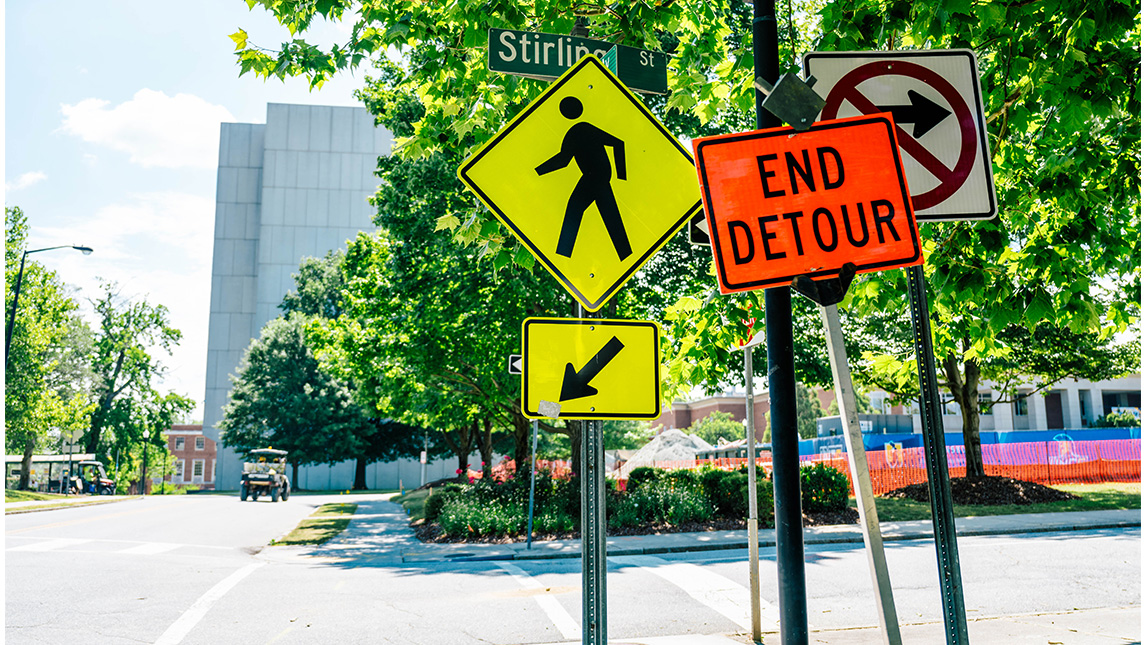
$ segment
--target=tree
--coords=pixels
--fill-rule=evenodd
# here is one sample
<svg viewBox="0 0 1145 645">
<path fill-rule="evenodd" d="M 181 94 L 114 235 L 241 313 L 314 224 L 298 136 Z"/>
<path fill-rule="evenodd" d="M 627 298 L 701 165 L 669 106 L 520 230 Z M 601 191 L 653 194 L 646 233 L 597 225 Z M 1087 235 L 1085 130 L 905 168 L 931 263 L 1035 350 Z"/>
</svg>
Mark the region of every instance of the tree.
<svg viewBox="0 0 1145 645">
<path fill-rule="evenodd" d="M 896 4 L 889 11 L 883 2 L 829 3 L 821 13 L 825 30 L 817 48 L 833 50 L 969 47 L 975 51 L 980 69 L 1000 215 L 991 222 L 931 223 L 923 226 L 936 356 L 940 371 L 962 412 L 968 476 L 982 476 L 977 387 L 986 365 L 1011 353 L 1003 334 L 1017 325 L 1035 334 L 1042 325 L 1075 334 L 1098 333 L 1103 340 L 1126 328 L 1138 315 L 1140 292 L 1139 150 L 1140 142 L 1140 31 L 1137 7 L 1120 3 L 1092 4 L 1075 0 L 1053 3 L 1008 3 L 996 1 L 943 6 Z M 905 281 L 899 271 L 868 275 L 851 289 L 850 313 L 864 316 L 875 311 L 901 311 Z"/>
<path fill-rule="evenodd" d="M 345 253 L 341 250 L 332 250 L 323 258 L 308 257 L 301 261 L 298 273 L 294 274 L 295 288 L 284 296 L 279 308 L 287 314 L 297 313 L 306 317 L 306 327 L 321 326 L 323 322 L 337 320 L 343 312 L 345 277 L 343 271 Z M 372 415 L 361 409 L 361 414 L 369 420 L 368 424 L 359 426 L 358 449 L 354 455 L 355 467 L 354 490 L 363 490 L 367 488 L 366 477 L 367 466 L 374 462 L 412 456 L 418 451 L 416 438 L 424 432 L 420 428 Z M 340 385 L 353 392 L 352 383 L 342 378 Z M 355 398 L 351 405 L 360 407 Z M 306 340 L 308 346 L 313 351 L 310 341 Z"/>
<path fill-rule="evenodd" d="M 294 313 L 269 321 L 245 352 L 237 374 L 232 377 L 233 386 L 220 424 L 222 444 L 244 454 L 254 449 L 272 447 L 289 451 L 292 468 L 292 481 L 297 481 L 299 465 L 334 463 L 353 457 L 363 449 L 363 438 L 371 433 L 370 421 L 355 403 L 347 386 L 321 369 L 317 360 L 306 344 L 304 330 L 307 319 L 303 314 Z"/>
<path fill-rule="evenodd" d="M 685 431 L 702 439 L 714 446 L 718 445 L 720 441 L 729 442 L 735 441 L 745 438 L 745 427 L 743 423 L 734 420 L 731 413 L 721 412 L 714 412 L 695 422 Z"/>
<path fill-rule="evenodd" d="M 34 260 L 28 260 L 24 266 L 18 310 L 13 321 L 12 338 L 5 377 L 5 446 L 8 454 L 22 454 L 21 471 L 18 488 L 28 488 L 32 456 L 37 449 L 45 446 L 50 432 L 69 432 L 88 415 L 82 365 L 87 359 L 83 342 L 86 326 L 78 316 L 77 305 L 67 294 L 57 275 Z M 6 313 L 10 311 L 21 260 L 26 249 L 27 219 L 20 207 L 5 208 Z"/>
<path fill-rule="evenodd" d="M 144 299 L 133 301 L 121 297 L 115 283 L 104 283 L 102 287 L 104 296 L 92 303 L 101 325 L 95 337 L 93 395 L 96 407 L 91 416 L 91 423 L 85 438 L 87 452 L 98 453 L 104 440 L 104 429 L 117 426 L 121 431 L 136 425 L 135 407 L 145 409 L 156 401 L 167 400 L 156 391 L 154 384 L 165 372 L 165 368 L 150 352 L 161 350 L 169 354 L 182 337 L 181 332 L 170 325 L 167 307 L 160 305 L 151 305 Z M 138 433 L 128 431 L 133 436 Z"/>
<path fill-rule="evenodd" d="M 1123 331 L 1136 316 L 1140 298 L 1139 161 L 1140 124 L 1139 51 L 1140 33 L 1136 7 L 1123 3 L 981 1 L 934 4 L 861 0 L 850 3 L 805 2 L 781 15 L 781 61 L 795 61 L 794 52 L 959 47 L 973 48 L 980 66 L 1000 212 L 996 221 L 927 224 L 922 227 L 938 359 L 950 390 L 964 388 L 977 377 L 980 361 L 1003 351 L 995 336 L 1015 323 L 1033 329 L 1044 320 L 1077 333 Z M 242 72 L 268 76 L 306 75 L 315 88 L 336 71 L 350 68 L 391 47 L 407 53 L 404 89 L 424 110 L 399 137 L 398 155 L 410 161 L 488 141 L 497 128 L 539 94 L 542 86 L 531 80 L 491 74 L 485 67 L 484 35 L 489 26 L 567 33 L 579 16 L 592 33 L 625 44 L 672 52 L 666 113 L 693 116 L 697 126 L 744 123 L 753 107 L 749 5 L 738 0 L 722 5 L 693 0 L 600 6 L 565 0 L 476 7 L 461 3 L 396 2 L 355 13 L 350 39 L 324 52 L 302 38 L 315 16 L 337 21 L 349 16 L 346 1 L 257 0 L 296 36 L 277 53 L 248 44 L 245 31 L 233 35 Z M 736 378 L 728 346 L 759 327 L 761 298 L 756 294 L 709 298 L 710 288 L 684 294 L 666 307 L 669 393 L 680 393 L 695 383 L 711 389 Z M 466 207 L 440 221 L 464 243 L 477 245 L 500 265 L 529 262 L 472 197 Z M 899 272 L 884 272 L 859 279 L 844 307 L 852 317 L 903 309 L 904 279 Z M 818 328 L 796 311 L 796 376 L 805 383 L 824 384 L 823 360 L 810 360 L 800 349 L 802 332 Z M 963 413 L 969 475 L 982 474 L 976 402 Z M 818 23 L 810 29 L 805 11 L 818 11 Z"/>
</svg>

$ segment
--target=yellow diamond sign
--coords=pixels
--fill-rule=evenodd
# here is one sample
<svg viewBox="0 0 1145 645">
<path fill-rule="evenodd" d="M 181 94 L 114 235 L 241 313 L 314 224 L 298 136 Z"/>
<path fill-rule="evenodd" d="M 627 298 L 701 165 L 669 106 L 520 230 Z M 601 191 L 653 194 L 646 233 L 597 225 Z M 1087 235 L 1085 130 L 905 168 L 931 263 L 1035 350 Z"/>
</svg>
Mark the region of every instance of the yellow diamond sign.
<svg viewBox="0 0 1145 645">
<path fill-rule="evenodd" d="M 647 321 L 563 318 L 528 318 L 523 323 L 523 407 L 525 416 L 531 418 L 601 419 L 654 419 L 660 415 L 659 365 L 659 329 L 656 323 Z"/>
<path fill-rule="evenodd" d="M 692 156 L 631 92 L 594 56 L 586 56 L 557 80 L 459 167 L 458 176 L 588 311 L 597 311 L 702 206 Z"/>
</svg>

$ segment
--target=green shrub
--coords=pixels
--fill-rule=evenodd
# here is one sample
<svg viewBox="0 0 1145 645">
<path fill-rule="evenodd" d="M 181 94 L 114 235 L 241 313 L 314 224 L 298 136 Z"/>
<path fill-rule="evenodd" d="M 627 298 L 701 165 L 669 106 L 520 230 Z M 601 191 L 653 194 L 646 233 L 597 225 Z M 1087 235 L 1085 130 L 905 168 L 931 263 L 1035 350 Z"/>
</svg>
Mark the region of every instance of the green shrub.
<svg viewBox="0 0 1145 645">
<path fill-rule="evenodd" d="M 659 523 L 680 524 L 688 522 L 705 521 L 712 517 L 712 508 L 705 496 L 698 488 L 674 487 L 665 482 L 657 482 L 653 484 L 646 484 L 620 498 L 613 508 L 609 508 L 609 525 L 615 527 L 629 527 L 649 523 Z"/>
<path fill-rule="evenodd" d="M 567 513 L 562 511 L 554 511 L 550 510 L 534 516 L 534 531 L 539 534 L 548 533 L 567 533 L 576 530 L 579 523 L 579 517 L 575 518 Z"/>
<path fill-rule="evenodd" d="M 685 469 L 678 469 L 665 472 L 660 478 L 659 483 L 667 485 L 673 488 L 686 488 L 696 490 L 701 488 L 699 473 L 693 470 Z"/>
<path fill-rule="evenodd" d="M 735 471 L 708 470 L 700 474 L 700 481 L 702 489 L 713 510 L 715 516 L 727 519 L 746 519 L 748 515 L 748 474 L 746 467 Z M 769 478 L 761 472 L 757 472 L 757 517 L 761 526 L 771 526 L 774 513 L 773 487 Z"/>
<path fill-rule="evenodd" d="M 662 469 L 651 467 L 638 467 L 631 470 L 627 481 L 626 492 L 634 492 L 644 485 L 658 480 L 663 477 L 666 471 Z"/>
<path fill-rule="evenodd" d="M 445 504 L 459 495 L 462 487 L 455 485 L 448 485 L 434 490 L 425 500 L 423 513 L 426 522 L 432 522 L 438 519 Z"/>
<path fill-rule="evenodd" d="M 849 482 L 846 474 L 824 463 L 801 467 L 800 471 L 802 510 L 806 512 L 820 512 L 841 511 L 846 508 L 849 491 Z"/>
<path fill-rule="evenodd" d="M 491 504 L 482 502 L 460 493 L 448 500 L 441 510 L 438 520 L 445 534 L 452 537 L 514 536 L 523 532 L 526 523 L 525 512 L 517 507 L 497 503 Z"/>
</svg>

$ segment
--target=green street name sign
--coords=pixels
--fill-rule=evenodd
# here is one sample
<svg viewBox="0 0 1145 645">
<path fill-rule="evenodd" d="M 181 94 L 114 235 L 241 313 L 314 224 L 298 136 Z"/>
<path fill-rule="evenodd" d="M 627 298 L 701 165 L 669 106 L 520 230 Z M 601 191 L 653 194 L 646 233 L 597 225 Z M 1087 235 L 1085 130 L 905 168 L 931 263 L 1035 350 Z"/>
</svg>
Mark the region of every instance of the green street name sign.
<svg viewBox="0 0 1145 645">
<path fill-rule="evenodd" d="M 607 65 L 630 90 L 644 93 L 668 94 L 666 69 L 668 60 L 667 54 L 602 41 L 565 35 L 497 29 L 489 29 L 488 66 L 491 71 L 499 72 L 543 80 L 554 80 L 587 54 L 592 54 L 605 61 Z"/>
</svg>

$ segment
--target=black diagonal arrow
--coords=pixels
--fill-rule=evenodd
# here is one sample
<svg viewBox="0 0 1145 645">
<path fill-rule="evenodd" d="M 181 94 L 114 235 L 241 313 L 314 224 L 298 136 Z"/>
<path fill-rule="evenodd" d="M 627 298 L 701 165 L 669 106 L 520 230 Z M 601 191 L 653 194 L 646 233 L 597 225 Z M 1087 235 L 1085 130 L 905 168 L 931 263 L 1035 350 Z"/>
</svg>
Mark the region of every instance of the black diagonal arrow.
<svg viewBox="0 0 1145 645">
<path fill-rule="evenodd" d="M 896 124 L 913 123 L 914 127 L 912 135 L 916 140 L 923 136 L 952 113 L 913 90 L 908 90 L 907 94 L 910 104 L 906 105 L 879 106 L 880 111 L 891 112 Z"/>
<path fill-rule="evenodd" d="M 572 363 L 567 363 L 561 389 L 560 402 L 590 396 L 597 394 L 598 390 L 589 384 L 599 373 L 624 347 L 623 343 L 614 335 L 585 365 L 581 370 L 576 370 Z"/>
</svg>

